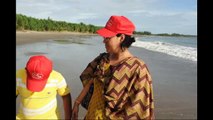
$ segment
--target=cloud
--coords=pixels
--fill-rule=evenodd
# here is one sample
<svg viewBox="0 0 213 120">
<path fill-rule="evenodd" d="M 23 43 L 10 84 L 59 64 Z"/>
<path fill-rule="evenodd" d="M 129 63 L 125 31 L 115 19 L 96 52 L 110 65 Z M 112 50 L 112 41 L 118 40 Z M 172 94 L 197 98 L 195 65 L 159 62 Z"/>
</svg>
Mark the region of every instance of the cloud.
<svg viewBox="0 0 213 120">
<path fill-rule="evenodd" d="M 71 21 L 76 22 L 82 21 L 82 22 L 86 20 L 92 20 L 98 18 L 98 16 L 94 13 L 80 13 L 72 17 L 70 17 L 70 19 Z"/>
<path fill-rule="evenodd" d="M 107 21 L 111 15 L 123 15 L 127 17 L 133 21 L 136 25 L 136 30 L 143 31 L 149 31 L 153 33 L 159 33 L 164 32 L 168 33 L 173 32 L 181 32 L 186 31 L 187 33 L 196 34 L 197 22 L 197 9 L 196 0 L 85 0 L 26 0 L 17 0 L 16 5 L 17 13 L 22 13 L 22 14 L 38 18 L 43 18 L 47 19 L 49 17 L 55 20 L 59 20 L 64 21 L 78 23 L 82 22 L 88 24 L 92 24 L 102 26 L 104 26 Z M 187 27 L 191 27 L 191 29 Z"/>
</svg>

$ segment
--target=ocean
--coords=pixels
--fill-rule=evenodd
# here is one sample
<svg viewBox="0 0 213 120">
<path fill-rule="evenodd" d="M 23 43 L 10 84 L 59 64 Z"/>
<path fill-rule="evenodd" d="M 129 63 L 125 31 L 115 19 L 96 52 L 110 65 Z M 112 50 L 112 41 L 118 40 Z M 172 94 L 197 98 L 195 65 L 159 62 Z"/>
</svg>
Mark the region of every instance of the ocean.
<svg viewBox="0 0 213 120">
<path fill-rule="evenodd" d="M 136 42 L 132 44 L 132 46 L 145 48 L 146 49 L 159 52 L 165 53 L 170 55 L 179 57 L 190 60 L 198 62 L 197 61 L 197 37 L 177 37 L 159 36 L 136 36 Z"/>
</svg>

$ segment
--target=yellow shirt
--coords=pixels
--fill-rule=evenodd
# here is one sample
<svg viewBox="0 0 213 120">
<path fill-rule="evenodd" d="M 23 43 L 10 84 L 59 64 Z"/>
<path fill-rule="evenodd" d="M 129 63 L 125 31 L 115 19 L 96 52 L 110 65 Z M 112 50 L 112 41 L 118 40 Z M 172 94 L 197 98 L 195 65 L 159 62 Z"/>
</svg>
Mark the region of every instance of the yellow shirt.
<svg viewBox="0 0 213 120">
<path fill-rule="evenodd" d="M 60 119 L 60 116 L 57 107 L 57 101 L 56 97 L 57 93 L 61 96 L 67 95 L 70 91 L 63 76 L 58 72 L 53 70 L 50 75 L 48 79 L 47 83 L 44 89 L 40 92 L 35 92 L 29 91 L 26 87 L 26 79 L 27 75 L 25 69 L 21 69 L 16 72 L 16 95 L 20 95 L 20 102 L 19 111 L 16 117 L 16 119 Z"/>
</svg>

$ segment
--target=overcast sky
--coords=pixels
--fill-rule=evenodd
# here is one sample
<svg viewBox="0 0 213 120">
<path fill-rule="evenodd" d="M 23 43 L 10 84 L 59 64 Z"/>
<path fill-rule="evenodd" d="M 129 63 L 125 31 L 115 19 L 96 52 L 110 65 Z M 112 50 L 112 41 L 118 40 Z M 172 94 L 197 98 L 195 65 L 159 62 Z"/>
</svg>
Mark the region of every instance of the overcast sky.
<svg viewBox="0 0 213 120">
<path fill-rule="evenodd" d="M 163 33 L 170 33 L 168 34 L 175 33 L 184 34 L 197 35 L 197 0 L 16 0 L 16 13 L 37 18 L 47 19 L 49 17 L 54 20 L 60 21 L 64 21 L 74 23 L 78 23 L 82 22 L 86 24 L 91 24 L 100 26 L 104 26 L 107 21 L 111 15 L 122 15 L 128 17 L 136 26 L 136 31 L 148 31 L 154 34 Z"/>
</svg>

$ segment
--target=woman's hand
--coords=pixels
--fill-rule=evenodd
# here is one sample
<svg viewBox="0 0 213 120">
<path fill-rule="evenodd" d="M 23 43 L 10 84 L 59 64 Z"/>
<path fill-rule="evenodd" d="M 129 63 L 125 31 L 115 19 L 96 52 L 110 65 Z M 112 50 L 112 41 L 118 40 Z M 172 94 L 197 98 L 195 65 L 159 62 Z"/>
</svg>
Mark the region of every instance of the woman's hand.
<svg viewBox="0 0 213 120">
<path fill-rule="evenodd" d="M 83 98 L 84 98 L 90 87 L 93 82 L 93 80 L 90 80 L 85 86 L 78 97 L 76 98 L 72 112 L 72 120 L 78 120 L 78 118 L 79 106 Z"/>
<path fill-rule="evenodd" d="M 72 112 L 72 120 L 78 120 L 78 116 L 79 108 L 79 103 L 75 102 Z"/>
</svg>

